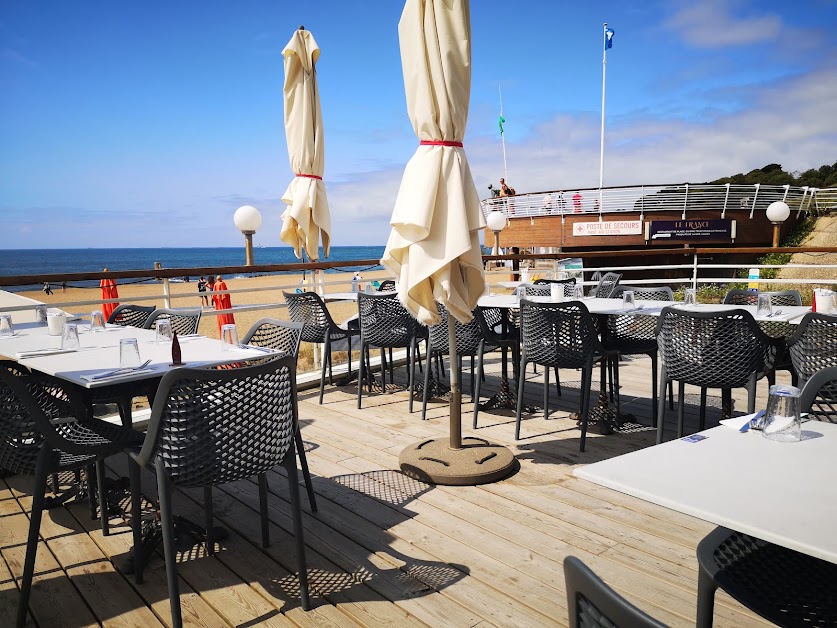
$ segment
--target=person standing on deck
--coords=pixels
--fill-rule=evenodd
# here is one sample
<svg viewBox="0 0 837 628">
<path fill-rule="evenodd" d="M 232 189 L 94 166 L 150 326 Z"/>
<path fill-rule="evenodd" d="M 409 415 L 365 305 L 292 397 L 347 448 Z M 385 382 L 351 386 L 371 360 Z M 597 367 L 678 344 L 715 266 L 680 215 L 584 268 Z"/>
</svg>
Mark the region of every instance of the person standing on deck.
<svg viewBox="0 0 837 628">
<path fill-rule="evenodd" d="M 216 310 L 232 309 L 230 294 L 218 294 L 220 292 L 229 290 L 221 275 L 218 275 L 212 288 L 213 292 L 212 298 Z M 218 324 L 219 334 L 220 338 L 221 332 L 223 324 L 235 324 L 234 315 L 230 313 L 219 314 L 216 316 Z"/>
<path fill-rule="evenodd" d="M 582 213 L 582 196 L 580 192 L 576 192 L 572 197 L 573 201 L 573 208 L 574 213 Z"/>
<path fill-rule="evenodd" d="M 101 296 L 102 299 L 114 299 L 119 297 L 117 289 L 117 285 L 115 280 L 111 278 L 104 278 L 100 280 Z M 106 322 L 109 319 L 113 311 L 119 306 L 119 302 L 114 302 L 110 303 L 102 303 L 102 311 Z M 102 272 L 108 272 L 108 268 L 104 268 Z"/>
<path fill-rule="evenodd" d="M 201 302 L 201 306 L 209 306 L 209 298 L 207 294 L 207 287 L 208 283 L 205 277 L 201 276 L 198 281 L 197 288 Z"/>
</svg>

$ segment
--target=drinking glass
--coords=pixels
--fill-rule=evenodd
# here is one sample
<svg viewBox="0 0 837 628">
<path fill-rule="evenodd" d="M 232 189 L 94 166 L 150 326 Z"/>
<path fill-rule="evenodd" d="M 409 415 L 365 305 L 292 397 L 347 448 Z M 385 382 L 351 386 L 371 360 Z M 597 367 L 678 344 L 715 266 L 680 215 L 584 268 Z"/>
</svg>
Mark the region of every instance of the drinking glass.
<svg viewBox="0 0 837 628">
<path fill-rule="evenodd" d="M 61 349 L 79 349 L 80 344 L 77 325 L 73 323 L 71 324 L 66 324 L 63 329 L 61 341 Z"/>
<path fill-rule="evenodd" d="M 90 332 L 96 332 L 105 331 L 106 327 L 105 319 L 102 311 L 96 310 L 91 313 Z"/>
<path fill-rule="evenodd" d="M 239 346 L 239 343 L 236 326 L 235 324 L 224 324 L 222 327 L 222 333 L 221 338 L 223 343 L 225 343 L 224 350 L 229 351 Z"/>
<path fill-rule="evenodd" d="M 47 306 L 43 304 L 40 304 L 35 307 L 36 321 L 40 324 L 47 324 Z"/>
<path fill-rule="evenodd" d="M 0 337 L 6 337 L 13 336 L 14 332 L 11 315 L 0 315 Z"/>
<path fill-rule="evenodd" d="M 768 317 L 772 315 L 772 310 L 771 299 L 770 295 L 763 294 L 759 294 L 758 297 L 756 315 L 758 317 Z"/>
<path fill-rule="evenodd" d="M 685 292 L 684 301 L 684 305 L 688 306 L 692 306 L 697 305 L 696 289 L 692 288 L 688 288 Z"/>
<path fill-rule="evenodd" d="M 564 284 L 550 284 L 550 293 L 551 301 L 556 302 L 564 302 Z"/>
<path fill-rule="evenodd" d="M 168 343 L 172 341 L 172 332 L 171 319 L 166 318 L 156 320 L 155 324 L 156 326 L 156 344 Z"/>
<path fill-rule="evenodd" d="M 364 288 L 364 292 L 367 294 L 372 294 L 373 292 L 373 286 L 371 282 L 367 282 Z"/>
<path fill-rule="evenodd" d="M 635 309 L 635 304 L 634 291 L 623 291 L 623 301 L 622 308 L 627 310 L 631 310 Z"/>
<path fill-rule="evenodd" d="M 769 439 L 784 442 L 795 442 L 801 440 L 800 398 L 801 392 L 799 388 L 786 385 L 774 385 L 769 388 L 769 397 L 762 431 L 762 435 Z"/>
<path fill-rule="evenodd" d="M 522 286 L 519 286 L 517 290 L 518 294 L 518 300 L 522 300 L 526 298 L 526 287 L 521 285 Z"/>
<path fill-rule="evenodd" d="M 48 311 L 47 320 L 49 331 L 49 335 L 55 336 L 59 336 L 62 334 L 66 321 L 66 317 L 64 313 L 60 311 L 54 311 L 49 313 Z"/>
<path fill-rule="evenodd" d="M 137 367 L 142 363 L 140 357 L 138 342 L 136 338 L 125 338 L 120 340 L 119 351 L 120 349 L 120 368 L 133 368 Z"/>
<path fill-rule="evenodd" d="M 575 285 L 574 290 L 574 295 L 576 300 L 582 300 L 584 297 L 584 289 L 582 285 Z"/>
</svg>

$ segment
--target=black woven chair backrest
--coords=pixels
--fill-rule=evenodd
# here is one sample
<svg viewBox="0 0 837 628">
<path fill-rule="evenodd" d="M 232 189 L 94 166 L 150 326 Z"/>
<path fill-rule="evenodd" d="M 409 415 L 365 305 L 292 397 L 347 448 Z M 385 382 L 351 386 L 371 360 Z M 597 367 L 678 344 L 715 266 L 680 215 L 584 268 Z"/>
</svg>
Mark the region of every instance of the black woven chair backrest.
<svg viewBox="0 0 837 628">
<path fill-rule="evenodd" d="M 803 387 L 800 402 L 800 412 L 808 412 L 808 419 L 837 423 L 837 367 L 828 367 L 812 375 Z"/>
<path fill-rule="evenodd" d="M 421 325 L 413 318 L 400 302 L 395 294 L 372 294 L 358 293 L 358 308 L 361 333 L 364 342 L 379 347 L 408 347 L 414 337 L 418 337 Z"/>
<path fill-rule="evenodd" d="M 540 285 L 561 284 L 565 287 L 563 293 L 565 297 L 575 298 L 575 290 L 576 280 L 575 276 L 570 278 L 562 279 L 545 279 L 539 278 L 534 281 L 534 285 Z"/>
<path fill-rule="evenodd" d="M 478 318 L 476 314 L 469 323 L 464 325 L 455 319 L 455 328 L 457 352 L 460 356 L 473 356 L 477 355 L 480 342 L 483 337 Z M 430 350 L 446 355 L 449 351 L 448 314 L 446 308 L 437 302 L 437 307 L 442 320 L 439 324 L 428 326 L 428 338 Z"/>
<path fill-rule="evenodd" d="M 202 313 L 201 309 L 178 310 L 162 308 L 154 311 L 150 314 L 144 324 L 144 328 L 149 329 L 154 329 L 158 319 L 170 319 L 172 330 L 179 335 L 197 334 Z"/>
<path fill-rule="evenodd" d="M 584 304 L 578 301 L 572 301 L 560 303 L 541 303 L 523 299 L 520 303 L 520 312 L 522 344 L 528 362 L 533 362 L 546 366 L 556 366 L 562 368 L 580 368 L 592 360 L 594 355 L 601 347 L 593 322 L 592 317 Z"/>
<path fill-rule="evenodd" d="M 564 571 L 568 602 L 569 624 L 572 628 L 614 628 L 618 626 L 637 628 L 661 628 L 666 625 L 656 620 L 628 602 L 609 587 L 591 570 L 577 558 L 569 556 L 564 559 Z"/>
<path fill-rule="evenodd" d="M 502 312 L 500 308 L 492 307 L 487 308 L 477 307 L 474 313 L 475 318 L 479 324 L 482 335 L 485 337 L 488 344 L 497 345 L 502 339 L 502 331 L 501 327 L 502 321 Z"/>
<path fill-rule="evenodd" d="M 727 292 L 724 298 L 724 304 L 741 305 L 757 305 L 759 294 L 770 296 L 771 304 L 777 306 L 802 306 L 801 294 L 795 290 L 790 290 L 774 292 L 760 292 L 738 289 L 734 289 Z"/>
<path fill-rule="evenodd" d="M 667 286 L 660 287 L 644 286 L 634 286 L 618 285 L 613 294 L 613 298 L 621 298 L 626 291 L 633 291 L 635 300 L 668 301 L 674 301 L 673 291 Z"/>
<path fill-rule="evenodd" d="M 550 296 L 551 292 L 551 289 L 549 285 L 533 283 L 521 283 L 517 289 L 525 289 L 526 295 L 529 296 Z"/>
<path fill-rule="evenodd" d="M 263 318 L 256 322 L 244 336 L 243 343 L 261 347 L 268 347 L 296 357 L 298 353 L 304 324 L 291 321 L 287 321 L 271 318 Z"/>
<path fill-rule="evenodd" d="M 777 345 L 761 331 L 750 313 L 742 309 L 708 312 L 693 312 L 667 306 L 661 312 L 655 332 L 657 337 L 659 351 L 668 376 L 672 379 L 708 388 L 733 388 L 745 386 L 753 373 L 762 373 L 771 368 L 776 357 Z"/>
<path fill-rule="evenodd" d="M 787 340 L 788 348 L 794 368 L 803 382 L 820 370 L 837 365 L 837 315 L 824 314 L 811 312 L 804 316 L 793 335 Z"/>
<path fill-rule="evenodd" d="M 142 306 L 131 304 L 124 304 L 117 307 L 111 314 L 107 323 L 122 326 L 128 326 L 142 328 L 150 315 L 156 308 L 156 306 Z"/>
<path fill-rule="evenodd" d="M 319 295 L 313 292 L 307 292 L 295 293 L 283 292 L 288 308 L 289 313 L 292 321 L 304 323 L 301 340 L 305 342 L 323 343 L 328 333 L 337 327 L 324 303 Z"/>
<path fill-rule="evenodd" d="M 148 464 L 156 456 L 160 457 L 173 482 L 185 486 L 210 486 L 252 477 L 269 470 L 282 462 L 289 448 L 296 426 L 297 414 L 295 360 L 294 356 L 285 356 L 255 366 L 226 370 L 185 368 L 171 371 L 162 379 L 156 395 L 145 441 L 138 460 L 142 464 Z"/>
<path fill-rule="evenodd" d="M 383 280 L 380 284 L 377 291 L 391 291 L 395 289 L 395 280 Z"/>
<path fill-rule="evenodd" d="M 621 274 L 613 272 L 607 272 L 600 280 L 598 284 L 594 289 L 593 292 L 597 298 L 611 298 L 613 295 L 617 287 L 622 276 Z"/>
</svg>

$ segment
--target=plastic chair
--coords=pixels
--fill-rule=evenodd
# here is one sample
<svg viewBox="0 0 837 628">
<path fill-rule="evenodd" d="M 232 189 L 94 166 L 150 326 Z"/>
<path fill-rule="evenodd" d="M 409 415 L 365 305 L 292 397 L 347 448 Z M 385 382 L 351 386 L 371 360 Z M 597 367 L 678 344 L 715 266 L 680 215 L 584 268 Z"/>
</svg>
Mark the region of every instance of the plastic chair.
<svg viewBox="0 0 837 628">
<path fill-rule="evenodd" d="M 837 580 L 837 564 L 832 563 L 737 532 L 719 526 L 701 541 L 696 549 L 699 569 L 696 627 L 703 628 L 711 627 L 713 623 L 715 591 L 719 587 L 743 605 L 768 620 L 782 626 L 837 626 L 837 597 L 834 593 L 834 584 Z"/>
<path fill-rule="evenodd" d="M 801 392 L 800 404 L 801 412 L 808 412 L 808 419 L 837 423 L 837 367 L 828 367 L 816 373 L 809 378 Z"/>
<path fill-rule="evenodd" d="M 590 290 L 590 296 L 594 296 L 598 298 L 611 298 L 613 295 L 623 274 L 613 272 L 609 272 L 602 276 L 597 286 Z"/>
<path fill-rule="evenodd" d="M 652 402 L 651 411 L 652 425 L 656 426 L 658 389 L 657 375 L 658 371 L 658 349 L 656 333 L 657 319 L 649 315 L 627 315 L 611 315 L 607 317 L 607 333 L 604 340 L 607 346 L 618 351 L 619 355 L 647 355 L 651 358 L 652 374 Z M 614 293 L 614 298 L 620 298 L 624 291 L 633 291 L 636 300 L 673 301 L 673 293 L 669 287 L 642 287 L 618 286 Z M 670 402 L 673 408 L 673 384 L 670 388 Z M 619 360 L 614 360 L 615 368 L 619 369 Z"/>
<path fill-rule="evenodd" d="M 290 355 L 297 359 L 301 336 L 305 324 L 272 318 L 262 318 L 252 325 L 244 337 L 243 344 L 271 348 L 280 352 L 285 355 Z M 312 512 L 317 512 L 316 500 L 301 434 L 301 426 L 299 426 L 295 435 L 295 443 Z M 268 355 L 263 358 L 251 359 L 246 362 L 247 365 L 259 364 L 276 359 L 275 355 Z"/>
<path fill-rule="evenodd" d="M 395 281 L 390 279 L 382 281 L 378 287 L 378 292 L 390 291 L 395 290 Z"/>
<path fill-rule="evenodd" d="M 564 297 L 574 299 L 575 297 L 575 290 L 576 280 L 575 276 L 570 278 L 562 279 L 549 279 L 539 278 L 532 282 L 536 285 L 564 284 Z"/>
<path fill-rule="evenodd" d="M 95 465 L 98 481 L 99 510 L 103 535 L 109 535 L 107 499 L 104 490 L 104 458 L 123 452 L 123 448 L 143 443 L 139 432 L 90 417 L 82 401 L 73 391 L 52 378 L 46 379 L 31 374 L 14 363 L 0 361 L 0 467 L 10 472 L 35 476 L 28 537 L 16 624 L 21 627 L 26 623 L 48 478 L 49 474 L 83 469 L 87 471 L 91 518 L 97 517 L 91 469 Z M 133 512 L 139 512 L 139 469 L 131 463 L 130 470 Z"/>
<path fill-rule="evenodd" d="M 172 331 L 177 333 L 180 336 L 195 334 L 197 333 L 202 313 L 202 309 L 187 309 L 181 310 L 161 308 L 153 311 L 148 317 L 143 326 L 146 329 L 154 329 L 158 319 L 163 318 L 168 318 L 171 322 Z"/>
<path fill-rule="evenodd" d="M 106 323 L 122 326 L 128 326 L 142 328 L 150 315 L 156 308 L 156 306 L 142 306 L 131 304 L 124 304 L 117 307 L 111 314 Z"/>
<path fill-rule="evenodd" d="M 381 371 L 385 391 L 386 383 L 386 366 L 383 349 L 392 348 L 407 348 L 407 363 L 409 387 L 409 412 L 413 412 L 413 396 L 415 373 L 414 365 L 418 339 L 423 336 L 422 327 L 402 305 L 395 294 L 372 294 L 358 293 L 358 311 L 359 315 L 361 360 L 358 381 L 357 406 L 360 410 L 362 403 L 362 389 L 365 376 L 370 375 L 366 370 L 371 371 L 364 358 L 370 347 L 380 348 L 382 359 Z M 370 393 L 372 388 L 370 380 L 369 387 Z"/>
<path fill-rule="evenodd" d="M 549 368 L 573 368 L 582 370 L 581 391 L 581 428 L 580 451 L 584 451 L 590 406 L 590 392 L 594 363 L 600 359 L 611 360 L 618 356 L 617 351 L 606 348 L 600 341 L 593 322 L 593 318 L 584 304 L 579 301 L 572 301 L 560 303 L 541 303 L 523 299 L 520 303 L 522 344 L 519 373 L 525 373 L 526 364 L 533 362 L 544 366 L 544 416 L 549 417 Z M 525 377 L 521 377 L 518 386 L 515 438 L 519 440 L 525 383 Z"/>
<path fill-rule="evenodd" d="M 798 376 L 798 385 L 804 386 L 807 380 L 816 372 L 829 367 L 837 366 L 837 315 L 824 314 L 811 312 L 804 316 L 791 337 L 787 339 L 787 346 L 794 369 Z"/>
<path fill-rule="evenodd" d="M 329 384 L 333 384 L 332 353 L 332 342 L 340 340 L 346 340 L 348 344 L 348 372 L 351 373 L 352 339 L 360 334 L 360 330 L 339 326 L 332 318 L 327 308 L 319 295 L 313 292 L 292 293 L 283 292 L 292 321 L 304 323 L 301 341 L 315 343 L 324 344 L 324 356 L 321 373 L 319 403 L 323 402 L 326 368 L 328 364 Z"/>
<path fill-rule="evenodd" d="M 761 292 L 738 289 L 734 289 L 727 292 L 724 298 L 723 304 L 742 305 L 757 305 L 759 295 L 769 295 L 771 300 L 771 304 L 777 306 L 802 306 L 801 294 L 795 290 L 791 290 L 772 292 Z"/>
<path fill-rule="evenodd" d="M 617 626 L 628 628 L 663 628 L 665 625 L 645 613 L 630 603 L 610 588 L 591 570 L 580 560 L 573 556 L 567 556 L 564 560 L 564 571 L 567 594 L 569 623 L 572 628 L 613 628 Z"/>
<path fill-rule="evenodd" d="M 706 392 L 708 388 L 722 389 L 724 416 L 729 416 L 731 409 L 731 389 L 745 387 L 748 391 L 748 410 L 751 414 L 755 409 L 755 390 L 757 378 L 770 370 L 781 347 L 781 342 L 767 336 L 759 327 L 751 314 L 747 310 L 737 309 L 722 311 L 694 312 L 668 306 L 661 311 L 655 332 L 662 361 L 660 373 L 660 388 L 675 380 L 679 382 L 677 438 L 683 435 L 685 383 L 701 387 L 699 430 L 705 428 Z M 665 406 L 662 396 L 658 403 L 657 443 L 662 442 L 664 426 Z"/>
<path fill-rule="evenodd" d="M 520 335 L 519 330 L 504 319 L 503 311 L 499 308 L 486 308 L 478 307 L 473 311 L 485 343 L 483 350 L 478 353 L 477 372 L 481 375 L 475 393 L 475 402 L 473 422 L 473 429 L 477 429 L 477 425 L 479 406 L 479 391 L 482 374 L 485 349 L 492 350 L 501 349 L 504 359 L 510 350 L 512 357 L 513 378 L 519 381 L 519 373 Z M 507 373 L 503 373 L 504 378 Z"/>
<path fill-rule="evenodd" d="M 307 577 L 294 441 L 298 422 L 296 386 L 296 364 L 294 356 L 284 356 L 259 365 L 229 370 L 183 368 L 168 372 L 161 381 L 142 448 L 130 453 L 140 466 L 153 468 L 156 472 L 167 579 L 173 626 L 182 626 L 179 590 L 173 534 L 172 486 L 203 487 L 206 518 L 206 541 L 208 554 L 214 555 L 212 487 L 256 476 L 258 480 L 261 521 L 262 547 L 269 546 L 269 537 L 267 473 L 280 464 L 286 469 L 300 583 L 300 598 L 303 609 L 309 609 Z M 142 566 L 135 555 L 135 571 L 142 573 Z"/>
</svg>

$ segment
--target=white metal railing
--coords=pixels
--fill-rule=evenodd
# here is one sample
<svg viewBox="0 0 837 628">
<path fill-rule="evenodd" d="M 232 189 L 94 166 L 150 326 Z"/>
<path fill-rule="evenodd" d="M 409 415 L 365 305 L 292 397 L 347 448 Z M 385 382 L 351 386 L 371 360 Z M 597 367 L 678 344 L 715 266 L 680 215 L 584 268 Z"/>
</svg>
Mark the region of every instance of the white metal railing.
<svg viewBox="0 0 837 628">
<path fill-rule="evenodd" d="M 503 212 L 507 219 L 513 218 L 579 214 L 598 215 L 638 210 L 642 217 L 646 212 L 667 211 L 679 211 L 684 220 L 689 211 L 715 211 L 723 219 L 728 208 L 747 209 L 751 219 L 756 212 L 764 212 L 773 201 L 785 201 L 797 215 L 803 212 L 819 212 L 837 208 L 837 188 L 820 189 L 807 187 L 779 186 L 758 184 L 748 185 L 722 184 L 676 184 L 672 185 L 646 185 L 642 186 L 559 190 L 522 194 L 509 197 L 494 197 L 482 200 L 481 205 L 484 216 L 495 210 Z"/>
</svg>

